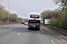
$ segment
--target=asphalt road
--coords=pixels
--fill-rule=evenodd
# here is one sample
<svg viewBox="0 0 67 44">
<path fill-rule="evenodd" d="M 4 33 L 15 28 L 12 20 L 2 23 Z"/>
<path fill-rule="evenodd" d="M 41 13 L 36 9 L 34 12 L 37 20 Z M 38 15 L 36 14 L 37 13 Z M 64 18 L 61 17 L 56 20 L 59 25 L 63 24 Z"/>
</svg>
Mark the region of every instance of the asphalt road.
<svg viewBox="0 0 67 44">
<path fill-rule="evenodd" d="M 67 43 L 62 40 L 61 38 L 57 37 L 57 35 L 50 31 L 47 31 L 45 27 L 45 31 L 42 30 L 43 27 L 41 25 L 41 30 L 39 31 L 31 31 L 27 29 L 27 25 L 19 24 L 9 24 L 11 25 L 6 25 L 0 26 L 0 44 L 67 44 Z"/>
</svg>

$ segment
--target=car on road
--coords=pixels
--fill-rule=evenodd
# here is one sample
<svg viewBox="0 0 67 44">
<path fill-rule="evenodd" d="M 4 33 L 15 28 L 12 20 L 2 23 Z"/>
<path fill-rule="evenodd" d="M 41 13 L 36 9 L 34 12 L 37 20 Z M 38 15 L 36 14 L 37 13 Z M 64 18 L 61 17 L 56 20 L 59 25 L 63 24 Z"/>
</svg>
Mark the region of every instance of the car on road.
<svg viewBox="0 0 67 44">
<path fill-rule="evenodd" d="M 28 25 L 28 22 L 25 22 L 24 25 Z"/>
<path fill-rule="evenodd" d="M 25 24 L 23 21 L 22 24 Z"/>
</svg>

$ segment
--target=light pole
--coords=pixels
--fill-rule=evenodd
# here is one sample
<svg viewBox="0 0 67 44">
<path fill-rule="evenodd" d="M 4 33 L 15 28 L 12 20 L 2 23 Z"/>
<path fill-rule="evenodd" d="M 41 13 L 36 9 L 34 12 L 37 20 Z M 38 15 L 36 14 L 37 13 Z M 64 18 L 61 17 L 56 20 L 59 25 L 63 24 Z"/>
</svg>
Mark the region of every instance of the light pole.
<svg viewBox="0 0 67 44">
<path fill-rule="evenodd" d="M 8 15 L 8 24 L 9 22 L 9 13 Z"/>
</svg>

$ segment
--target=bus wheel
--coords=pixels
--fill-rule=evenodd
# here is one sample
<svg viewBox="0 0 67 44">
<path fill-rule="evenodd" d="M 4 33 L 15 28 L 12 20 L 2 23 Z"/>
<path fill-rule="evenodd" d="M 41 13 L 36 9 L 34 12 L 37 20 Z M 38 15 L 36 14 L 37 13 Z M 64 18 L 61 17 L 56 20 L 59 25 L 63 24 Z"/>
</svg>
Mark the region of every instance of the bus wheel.
<svg viewBox="0 0 67 44">
<path fill-rule="evenodd" d="M 31 30 L 31 28 L 28 28 L 28 30 Z"/>
<path fill-rule="evenodd" d="M 41 28 L 37 28 L 38 32 L 40 29 Z"/>
</svg>

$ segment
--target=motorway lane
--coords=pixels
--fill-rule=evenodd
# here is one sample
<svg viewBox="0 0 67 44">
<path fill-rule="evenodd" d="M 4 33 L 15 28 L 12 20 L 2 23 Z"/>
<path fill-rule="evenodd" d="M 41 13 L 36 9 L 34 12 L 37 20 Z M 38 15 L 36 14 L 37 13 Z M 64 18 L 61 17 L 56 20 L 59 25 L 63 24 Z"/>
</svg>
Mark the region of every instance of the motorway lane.
<svg viewBox="0 0 67 44">
<path fill-rule="evenodd" d="M 0 26 L 0 44 L 67 44 L 61 40 L 61 39 L 56 37 L 56 35 L 53 32 L 49 32 L 49 31 L 45 30 L 45 32 L 42 32 L 42 31 L 31 31 L 27 29 L 27 25 L 23 25 L 23 24 L 11 24 L 11 25 L 4 25 L 4 26 Z M 41 27 L 42 28 L 42 27 Z M 42 30 L 42 29 L 41 30 Z"/>
</svg>

